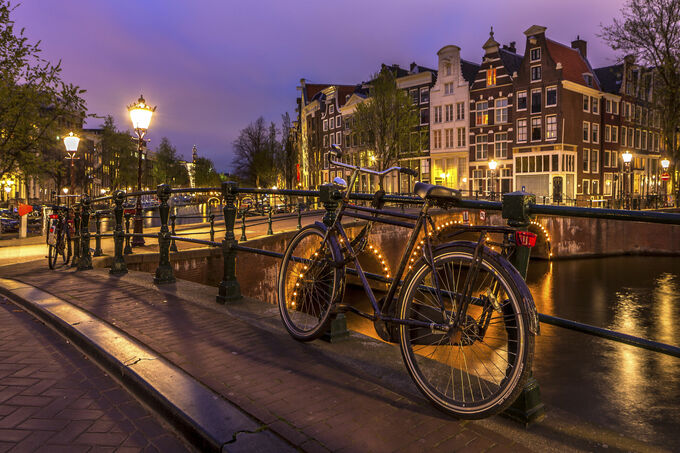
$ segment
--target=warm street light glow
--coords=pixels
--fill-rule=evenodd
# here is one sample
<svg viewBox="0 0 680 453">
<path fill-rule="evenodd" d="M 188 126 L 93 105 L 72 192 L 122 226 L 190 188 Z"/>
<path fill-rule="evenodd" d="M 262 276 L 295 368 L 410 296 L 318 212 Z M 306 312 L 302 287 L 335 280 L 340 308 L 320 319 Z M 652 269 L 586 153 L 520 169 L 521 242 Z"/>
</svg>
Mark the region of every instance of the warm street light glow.
<svg viewBox="0 0 680 453">
<path fill-rule="evenodd" d="M 488 162 L 488 166 L 490 170 L 495 171 L 497 167 L 498 163 L 494 160 L 492 160 Z"/>
<path fill-rule="evenodd" d="M 64 187 L 63 190 L 64 194 L 68 194 L 69 189 L 66 187 Z"/>
<path fill-rule="evenodd" d="M 628 151 L 627 151 L 621 155 L 624 162 L 625 163 L 630 163 L 633 157 L 633 155 Z"/>
<path fill-rule="evenodd" d="M 445 175 L 447 174 L 443 172 L 441 173 L 440 174 L 440 178 L 445 179 L 447 175 Z"/>
<path fill-rule="evenodd" d="M 277 186 L 272 186 L 273 191 L 274 190 L 277 190 L 278 189 Z"/>
<path fill-rule="evenodd" d="M 667 158 L 663 158 L 665 159 L 661 160 L 661 164 L 664 170 L 668 169 L 670 164 L 670 162 Z"/>
<path fill-rule="evenodd" d="M 141 94 L 140 97 L 136 103 L 128 106 L 130 116 L 134 129 L 137 130 L 146 131 L 150 124 L 153 114 L 155 111 L 156 107 L 149 107 Z"/>
<path fill-rule="evenodd" d="M 10 185 L 6 185 L 4 190 L 6 191 L 4 192 L 10 193 L 12 189 Z"/>
<path fill-rule="evenodd" d="M 65 136 L 63 140 L 65 145 L 66 151 L 70 153 L 74 153 L 77 151 L 80 138 L 77 136 L 72 133 L 74 132 L 70 132 L 69 135 Z"/>
</svg>

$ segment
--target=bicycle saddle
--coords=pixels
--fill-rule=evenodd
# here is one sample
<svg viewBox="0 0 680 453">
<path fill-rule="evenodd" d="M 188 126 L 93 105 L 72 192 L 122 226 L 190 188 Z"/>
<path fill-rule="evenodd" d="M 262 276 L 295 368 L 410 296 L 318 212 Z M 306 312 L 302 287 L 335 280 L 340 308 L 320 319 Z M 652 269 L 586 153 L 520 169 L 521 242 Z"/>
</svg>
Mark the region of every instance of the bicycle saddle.
<svg viewBox="0 0 680 453">
<path fill-rule="evenodd" d="M 421 182 L 416 182 L 414 186 L 414 193 L 424 199 L 444 199 L 452 201 L 459 201 L 462 199 L 460 190 L 450 188 L 442 186 L 429 184 Z"/>
</svg>

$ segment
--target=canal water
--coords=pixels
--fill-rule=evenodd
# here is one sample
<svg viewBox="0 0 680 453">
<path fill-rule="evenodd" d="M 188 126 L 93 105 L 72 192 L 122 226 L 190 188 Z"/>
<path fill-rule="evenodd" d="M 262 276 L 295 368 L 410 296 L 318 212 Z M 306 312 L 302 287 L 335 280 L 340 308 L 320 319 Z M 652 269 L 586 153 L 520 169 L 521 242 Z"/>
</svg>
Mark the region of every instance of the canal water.
<svg viewBox="0 0 680 453">
<path fill-rule="evenodd" d="M 635 438 L 680 451 L 680 359 L 543 324 L 536 345 L 534 375 L 539 383 L 544 402 L 549 406 L 555 406 L 579 416 L 587 422 L 593 422 Z M 532 261 L 527 279 L 539 312 L 577 321 L 673 345 L 680 345 L 680 257 L 616 257 L 548 262 Z"/>
</svg>

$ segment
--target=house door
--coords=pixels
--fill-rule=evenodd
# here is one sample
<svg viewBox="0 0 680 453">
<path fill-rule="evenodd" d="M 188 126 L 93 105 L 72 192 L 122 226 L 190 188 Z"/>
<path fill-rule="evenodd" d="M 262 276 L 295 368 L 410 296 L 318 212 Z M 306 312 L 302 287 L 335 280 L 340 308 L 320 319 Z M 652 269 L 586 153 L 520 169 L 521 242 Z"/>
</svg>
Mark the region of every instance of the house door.
<svg viewBox="0 0 680 453">
<path fill-rule="evenodd" d="M 553 194 L 552 198 L 554 203 L 559 203 L 563 201 L 563 176 L 554 176 L 553 179 Z"/>
</svg>

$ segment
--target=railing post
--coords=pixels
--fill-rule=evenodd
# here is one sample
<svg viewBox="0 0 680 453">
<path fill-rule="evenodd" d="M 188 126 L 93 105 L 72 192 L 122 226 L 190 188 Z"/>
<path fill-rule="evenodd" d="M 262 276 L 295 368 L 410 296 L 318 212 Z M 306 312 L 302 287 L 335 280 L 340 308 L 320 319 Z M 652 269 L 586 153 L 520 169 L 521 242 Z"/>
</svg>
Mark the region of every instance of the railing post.
<svg viewBox="0 0 680 453">
<path fill-rule="evenodd" d="M 89 270 L 93 268 L 92 263 L 92 257 L 90 253 L 90 238 L 89 225 L 91 201 L 89 195 L 83 195 L 81 201 L 81 223 L 80 228 L 81 232 L 79 245 L 81 249 L 80 257 L 77 270 L 81 271 L 85 270 Z"/>
<path fill-rule="evenodd" d="M 302 227 L 301 223 L 302 215 L 302 206 L 303 206 L 301 202 L 298 202 L 297 208 L 297 228 L 299 231 Z"/>
<path fill-rule="evenodd" d="M 73 252 L 71 264 L 71 268 L 77 267 L 80 259 L 80 240 L 81 222 L 79 204 L 75 204 L 73 208 L 74 232 L 74 237 L 72 241 L 72 250 Z"/>
<path fill-rule="evenodd" d="M 133 252 L 131 245 L 131 241 L 129 236 L 130 230 L 130 221 L 131 215 L 129 212 L 125 212 L 125 235 L 126 233 L 125 240 L 125 245 L 124 252 L 123 252 L 125 255 L 130 254 L 134 253 Z"/>
<path fill-rule="evenodd" d="M 225 201 L 225 205 L 223 209 L 223 213 L 225 225 L 225 237 L 222 243 L 223 265 L 223 278 L 219 286 L 219 291 L 215 301 L 221 304 L 241 299 L 242 297 L 239 285 L 235 275 L 236 265 L 236 251 L 233 247 L 237 244 L 234 233 L 234 227 L 236 218 L 237 208 L 235 204 L 237 190 L 238 186 L 236 182 L 226 181 L 222 183 L 223 197 Z M 244 224 L 244 233 L 245 231 L 245 222 Z"/>
<path fill-rule="evenodd" d="M 522 392 L 517 399 L 503 414 L 508 417 L 527 425 L 541 420 L 545 415 L 545 408 L 541 400 L 539 385 L 532 373 Z M 502 217 L 507 220 L 509 226 L 526 231 L 530 223 L 529 205 L 535 203 L 535 196 L 527 193 L 519 191 L 502 195 Z M 511 261 L 523 278 L 526 278 L 531 249 L 527 247 L 517 246 Z"/>
<path fill-rule="evenodd" d="M 95 244 L 95 248 L 93 256 L 96 257 L 103 255 L 103 251 L 101 247 L 101 211 L 95 211 L 95 223 L 96 227 Z"/>
<path fill-rule="evenodd" d="M 268 209 L 268 228 L 267 235 L 273 235 L 272 222 L 272 212 L 273 210 L 271 204 Z"/>
<path fill-rule="evenodd" d="M 172 236 L 176 236 L 176 214 L 174 213 L 170 216 L 171 224 L 171 234 Z M 171 240 L 170 251 L 175 252 L 179 251 L 178 250 L 176 243 L 174 238 Z"/>
<path fill-rule="evenodd" d="M 169 252 L 171 239 L 168 224 L 169 209 L 168 202 L 171 192 L 170 186 L 166 184 L 161 184 L 157 186 L 157 196 L 160 201 L 159 210 L 159 214 L 161 225 L 158 235 L 159 251 L 159 263 L 155 274 L 154 283 L 158 285 L 172 283 L 176 281 L 174 276 L 172 267 L 169 260 Z"/>
<path fill-rule="evenodd" d="M 240 241 L 247 241 L 246 232 L 246 209 L 241 209 L 241 219 L 242 217 L 241 234 Z M 225 219 L 225 227 L 226 225 L 226 217 Z"/>
<path fill-rule="evenodd" d="M 338 205 L 338 201 L 341 197 L 339 190 L 334 184 L 322 184 L 319 189 L 319 199 L 322 203 L 326 212 L 323 218 L 324 224 L 330 227 L 334 222 L 336 217 L 336 212 Z M 347 326 L 346 318 L 343 313 L 331 314 L 330 323 L 328 329 L 321 337 L 324 340 L 332 343 L 341 341 L 349 337 L 349 333 Z"/>
<path fill-rule="evenodd" d="M 123 251 L 125 236 L 123 229 L 123 204 L 125 200 L 125 192 L 119 190 L 113 193 L 113 200 L 115 204 L 114 212 L 115 222 L 113 235 L 114 239 L 114 258 L 112 266 L 110 270 L 110 274 L 117 275 L 127 274 L 128 270 L 124 258 Z"/>
<path fill-rule="evenodd" d="M 209 217 L 210 223 L 210 241 L 213 241 L 214 243 L 214 237 L 215 233 L 214 224 L 215 215 L 211 213 Z"/>
</svg>

